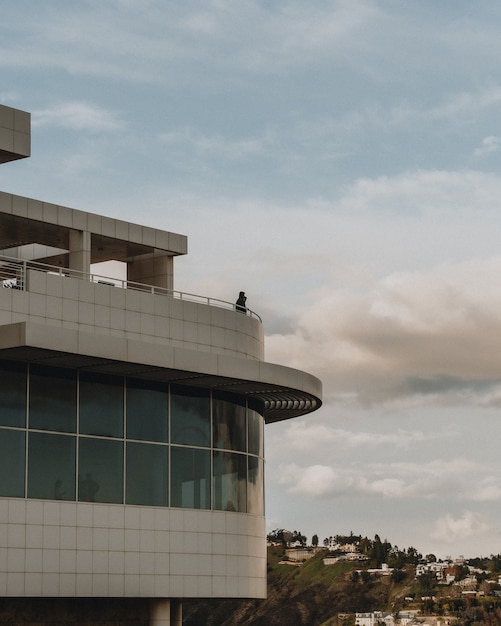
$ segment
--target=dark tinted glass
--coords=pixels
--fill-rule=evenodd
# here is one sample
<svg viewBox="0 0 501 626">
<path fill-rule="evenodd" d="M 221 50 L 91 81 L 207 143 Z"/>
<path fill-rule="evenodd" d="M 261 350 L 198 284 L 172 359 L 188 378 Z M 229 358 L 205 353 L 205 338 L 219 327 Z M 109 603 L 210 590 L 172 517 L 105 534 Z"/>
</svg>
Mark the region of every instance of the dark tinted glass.
<svg viewBox="0 0 501 626">
<path fill-rule="evenodd" d="M 173 386 L 171 393 L 171 441 L 174 443 L 210 447 L 210 401 L 209 392 L 202 390 L 198 390 L 191 388 L 189 392 L 180 387 L 177 388 Z"/>
<path fill-rule="evenodd" d="M 0 361 L 0 425 L 19 427 L 25 427 L 26 421 L 26 365 L 22 364 Z"/>
<path fill-rule="evenodd" d="M 210 451 L 190 448 L 180 448 L 172 446 L 171 451 L 171 506 L 198 509 L 210 509 Z"/>
<path fill-rule="evenodd" d="M 168 506 L 168 446 L 139 443 L 128 443 L 126 459 L 126 504 L 161 506 Z"/>
<path fill-rule="evenodd" d="M 79 486 L 78 499 L 82 501 L 116 503 L 122 503 L 123 499 L 123 443 L 115 441 L 86 438 L 79 438 L 79 474 L 78 478 Z"/>
<path fill-rule="evenodd" d="M 70 370 L 41 366 L 30 366 L 30 405 L 29 424 L 31 429 L 50 430 L 62 432 L 75 432 L 76 422 L 76 373 Z"/>
<path fill-rule="evenodd" d="M 167 386 L 128 379 L 126 394 L 127 438 L 161 442 L 168 442 L 168 395 Z"/>
<path fill-rule="evenodd" d="M 124 391 L 123 378 L 103 375 L 81 373 L 80 377 L 79 400 L 80 411 L 79 416 L 79 427 L 80 433 L 92 435 L 115 437 L 123 437 L 123 397 Z"/>
<path fill-rule="evenodd" d="M 0 496 L 24 497 L 25 467 L 25 443 L 26 431 L 0 429 Z"/>
<path fill-rule="evenodd" d="M 30 433 L 28 447 L 29 452 L 28 459 L 28 497 L 33 498 L 70 500 L 75 500 L 75 437 L 63 435 L 56 435 L 41 433 Z"/>
</svg>

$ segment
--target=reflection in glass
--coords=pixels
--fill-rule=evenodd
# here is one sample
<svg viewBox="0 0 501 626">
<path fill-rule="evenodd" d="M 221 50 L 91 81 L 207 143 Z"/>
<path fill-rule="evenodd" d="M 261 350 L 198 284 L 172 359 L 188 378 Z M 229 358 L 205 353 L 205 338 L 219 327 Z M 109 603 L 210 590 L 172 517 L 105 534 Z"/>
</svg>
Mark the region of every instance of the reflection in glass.
<svg viewBox="0 0 501 626">
<path fill-rule="evenodd" d="M 161 506 L 168 506 L 168 446 L 138 443 L 128 443 L 126 459 L 126 504 Z"/>
<path fill-rule="evenodd" d="M 237 400 L 230 401 L 219 394 L 213 396 L 213 417 L 214 439 L 214 447 L 242 451 L 246 451 L 246 409 L 243 403 L 237 404 Z"/>
<path fill-rule="evenodd" d="M 263 409 L 255 398 L 249 399 L 248 409 L 244 397 L 215 391 L 211 401 L 210 391 L 181 385 L 170 385 L 170 433 L 173 445 L 169 449 L 169 388 L 165 383 L 81 372 L 77 394 L 77 371 L 0 360 L 0 496 L 21 497 L 115 503 L 126 503 L 153 506 L 170 506 L 197 509 L 231 510 L 260 515 L 264 512 L 263 416 L 258 412 Z M 127 436 L 125 466 L 123 432 L 125 416 Z M 75 437 L 77 422 L 77 396 L 79 400 L 79 436 Z M 27 399 L 29 400 L 28 427 L 26 432 Z M 26 467 L 28 474 L 28 485 L 25 493 Z M 211 445 L 219 449 L 211 452 Z"/>
<path fill-rule="evenodd" d="M 0 496 L 24 497 L 25 465 L 25 439 L 26 435 L 25 431 L 0 429 Z"/>
<path fill-rule="evenodd" d="M 26 423 L 26 365 L 17 363 L 5 362 L 0 362 L 0 424 L 5 426 L 24 427 Z"/>
<path fill-rule="evenodd" d="M 210 447 L 210 399 L 208 391 L 191 388 L 185 391 L 180 386 L 172 386 L 171 393 L 171 441 L 174 443 Z"/>
<path fill-rule="evenodd" d="M 29 424 L 30 428 L 63 432 L 75 432 L 76 422 L 76 372 L 71 370 L 43 366 L 31 365 L 30 370 L 30 405 Z"/>
<path fill-rule="evenodd" d="M 168 442 L 168 394 L 166 385 L 157 384 L 145 381 L 127 379 L 127 387 L 126 392 L 127 438 L 132 439 L 164 442 Z"/>
<path fill-rule="evenodd" d="M 100 436 L 123 437 L 123 378 L 99 374 L 83 373 L 80 376 L 79 401 L 79 429 L 81 433 Z"/>
<path fill-rule="evenodd" d="M 263 457 L 264 455 L 264 439 L 263 435 L 264 425 L 264 419 L 260 414 L 248 408 L 248 452 Z"/>
<path fill-rule="evenodd" d="M 190 448 L 172 447 L 171 452 L 171 506 L 198 509 L 210 509 L 210 451 Z"/>
<path fill-rule="evenodd" d="M 63 435 L 56 435 L 41 433 L 30 433 L 28 449 L 28 498 L 75 500 L 75 437 Z"/>
<path fill-rule="evenodd" d="M 264 482 L 263 461 L 257 457 L 248 456 L 248 513 L 258 515 L 264 515 Z"/>
<path fill-rule="evenodd" d="M 123 442 L 86 438 L 79 438 L 79 471 L 78 475 L 79 485 L 78 499 L 82 501 L 116 503 L 123 503 Z"/>
<path fill-rule="evenodd" d="M 214 452 L 213 479 L 213 487 L 214 509 L 219 510 L 246 512 L 247 508 L 246 483 L 246 469 L 247 457 L 243 455 L 224 452 Z"/>
</svg>

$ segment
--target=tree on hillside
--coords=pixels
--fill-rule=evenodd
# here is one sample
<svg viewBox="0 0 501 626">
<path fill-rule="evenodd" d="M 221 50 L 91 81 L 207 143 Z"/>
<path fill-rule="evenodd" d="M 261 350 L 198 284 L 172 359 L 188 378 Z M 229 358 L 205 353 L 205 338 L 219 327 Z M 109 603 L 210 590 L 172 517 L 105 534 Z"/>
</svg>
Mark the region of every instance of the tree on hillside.
<svg viewBox="0 0 501 626">
<path fill-rule="evenodd" d="M 295 542 L 299 542 L 302 546 L 306 546 L 306 537 L 299 531 L 295 530 L 291 531 L 284 529 L 276 529 L 267 534 L 267 542 L 282 543 L 286 547 Z"/>
<path fill-rule="evenodd" d="M 305 535 L 304 535 L 299 531 L 295 530 L 292 532 L 292 536 L 289 543 L 294 543 L 298 542 L 302 547 L 306 546 L 307 539 Z"/>
<path fill-rule="evenodd" d="M 376 533 L 373 543 L 372 548 L 369 554 L 374 563 L 377 567 L 381 567 L 381 564 L 388 561 L 388 555 L 392 547 L 390 543 L 385 539 L 383 543 L 379 537 Z"/>
<path fill-rule="evenodd" d="M 314 534 L 312 537 L 311 543 L 313 547 L 317 547 L 319 542 L 319 539 L 317 534 Z"/>
<path fill-rule="evenodd" d="M 358 545 L 361 539 L 361 535 L 355 535 L 352 530 L 351 532 L 350 530 L 350 535 L 336 535 L 335 538 L 336 542 L 340 544 L 351 544 Z"/>
<path fill-rule="evenodd" d="M 287 539 L 293 534 L 288 531 L 284 529 L 276 529 L 267 534 L 267 540 L 269 542 L 287 544 Z"/>
<path fill-rule="evenodd" d="M 406 575 L 405 571 L 400 569 L 394 569 L 392 573 L 391 574 L 391 578 L 392 582 L 397 583 L 398 583 L 405 579 Z"/>
<path fill-rule="evenodd" d="M 431 593 L 434 589 L 437 583 L 436 575 L 432 572 L 425 572 L 418 578 L 419 588 L 421 594 L 425 596 L 431 595 Z"/>
<path fill-rule="evenodd" d="M 407 550 L 407 562 L 411 564 L 417 564 L 422 557 L 422 556 L 414 547 L 410 546 Z"/>
</svg>

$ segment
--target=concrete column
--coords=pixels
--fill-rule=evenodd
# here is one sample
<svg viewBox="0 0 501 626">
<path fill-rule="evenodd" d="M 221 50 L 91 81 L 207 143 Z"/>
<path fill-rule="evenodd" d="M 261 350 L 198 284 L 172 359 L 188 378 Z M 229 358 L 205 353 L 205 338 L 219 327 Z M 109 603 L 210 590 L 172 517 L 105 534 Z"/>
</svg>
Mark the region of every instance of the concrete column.
<svg viewBox="0 0 501 626">
<path fill-rule="evenodd" d="M 150 611 L 149 622 L 150 626 L 171 626 L 171 604 L 169 600 L 163 599 L 152 599 L 150 603 Z"/>
<path fill-rule="evenodd" d="M 127 263 L 127 280 L 133 282 L 156 286 L 168 289 L 173 289 L 173 256 L 158 252 L 158 253 L 147 254 L 135 257 Z"/>
<path fill-rule="evenodd" d="M 150 626 L 182 626 L 182 603 L 179 601 L 172 601 L 165 599 L 152 599 L 150 602 L 150 613 L 149 622 Z"/>
<path fill-rule="evenodd" d="M 87 231 L 70 230 L 69 235 L 69 268 L 86 273 L 90 273 L 91 255 L 91 233 Z"/>
<path fill-rule="evenodd" d="M 182 601 L 171 601 L 171 626 L 182 626 Z"/>
</svg>

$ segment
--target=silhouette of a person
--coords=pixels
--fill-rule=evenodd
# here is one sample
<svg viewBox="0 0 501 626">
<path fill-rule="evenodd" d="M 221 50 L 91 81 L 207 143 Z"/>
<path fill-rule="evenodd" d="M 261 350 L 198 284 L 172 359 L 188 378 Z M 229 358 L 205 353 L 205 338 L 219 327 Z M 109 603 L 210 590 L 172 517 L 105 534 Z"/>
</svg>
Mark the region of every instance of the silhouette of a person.
<svg viewBox="0 0 501 626">
<path fill-rule="evenodd" d="M 241 291 L 238 298 L 236 302 L 236 311 L 246 314 L 247 310 L 246 305 L 246 301 L 247 299 L 244 292 L 242 291 Z"/>
<path fill-rule="evenodd" d="M 63 500 L 66 493 L 63 489 L 63 482 L 60 480 L 56 480 L 54 487 L 54 496 L 56 500 Z"/>
<path fill-rule="evenodd" d="M 97 482 L 93 479 L 91 473 L 87 473 L 85 480 L 82 481 L 80 485 L 79 496 L 79 500 L 84 501 L 90 502 L 94 502 L 96 494 L 99 490 L 99 486 Z"/>
</svg>

